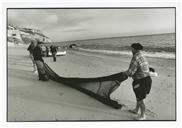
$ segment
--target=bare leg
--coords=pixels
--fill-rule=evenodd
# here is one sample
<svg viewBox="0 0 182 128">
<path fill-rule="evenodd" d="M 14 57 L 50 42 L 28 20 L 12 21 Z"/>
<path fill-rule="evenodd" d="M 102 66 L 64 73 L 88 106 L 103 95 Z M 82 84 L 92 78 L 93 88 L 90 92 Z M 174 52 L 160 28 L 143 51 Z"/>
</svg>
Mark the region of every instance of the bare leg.
<svg viewBox="0 0 182 128">
<path fill-rule="evenodd" d="M 139 108 L 140 108 L 139 103 L 138 101 L 137 101 L 135 109 L 131 110 L 129 110 L 131 113 L 138 114 Z"/>
<path fill-rule="evenodd" d="M 34 71 L 37 71 L 35 63 L 34 65 L 33 63 Z"/>
<path fill-rule="evenodd" d="M 138 101 L 137 101 L 135 109 L 134 109 L 137 114 L 139 110 L 139 105 Z"/>
<path fill-rule="evenodd" d="M 145 105 L 142 99 L 141 101 L 137 101 L 139 102 L 139 106 L 141 110 L 141 117 L 144 117 L 145 115 Z"/>
<path fill-rule="evenodd" d="M 138 120 L 145 120 L 146 119 L 145 110 L 145 105 L 143 101 L 143 100 L 139 101 L 138 102 L 139 107 L 141 110 L 141 115 L 140 115 L 134 119 Z"/>
<path fill-rule="evenodd" d="M 32 54 L 29 55 L 31 59 L 33 64 L 34 72 L 38 71 L 37 70 L 35 62 Z"/>
</svg>

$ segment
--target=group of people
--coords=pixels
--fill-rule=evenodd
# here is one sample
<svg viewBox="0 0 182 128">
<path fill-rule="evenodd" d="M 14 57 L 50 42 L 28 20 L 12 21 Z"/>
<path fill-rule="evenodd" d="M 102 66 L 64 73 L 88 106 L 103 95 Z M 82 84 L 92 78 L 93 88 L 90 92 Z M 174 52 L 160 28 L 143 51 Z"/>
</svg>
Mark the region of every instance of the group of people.
<svg viewBox="0 0 182 128">
<path fill-rule="evenodd" d="M 45 81 L 49 80 L 49 76 L 47 74 L 45 69 L 44 68 L 44 61 L 42 56 L 43 56 L 42 50 L 41 45 L 40 47 L 41 42 L 36 40 L 32 40 L 31 43 L 27 49 L 29 51 L 29 55 L 32 61 L 35 74 L 36 73 L 38 73 L 38 76 L 39 80 Z M 57 61 L 56 60 L 57 47 L 56 47 L 52 45 L 50 49 L 51 49 L 52 55 L 53 57 L 53 61 Z"/>
<path fill-rule="evenodd" d="M 151 76 L 157 76 L 154 69 L 149 67 L 149 64 L 142 52 L 143 48 L 143 46 L 139 43 L 134 43 L 131 45 L 131 49 L 133 56 L 130 63 L 128 70 L 124 72 L 127 76 L 132 77 L 133 81 L 132 85 L 136 98 L 136 105 L 135 109 L 128 111 L 134 114 L 138 115 L 139 114 L 139 116 L 136 117 L 136 120 L 145 120 L 146 118 L 145 110 L 146 110 L 144 102 L 144 98 L 145 99 L 147 94 L 149 94 L 151 88 L 152 82 Z M 41 49 L 39 45 L 39 41 L 37 44 L 37 41 L 33 41 L 31 44 L 28 49 L 30 53 L 30 58 L 31 58 L 33 62 L 34 69 L 36 72 L 36 66 L 38 71 L 39 76 L 39 80 L 44 80 L 44 81 L 49 79 L 44 69 L 44 61 L 41 54 Z M 51 50 L 53 58 L 53 61 L 56 61 L 56 54 L 57 50 L 55 47 L 51 46 Z M 140 115 L 139 112 L 139 111 L 140 109 Z"/>
</svg>

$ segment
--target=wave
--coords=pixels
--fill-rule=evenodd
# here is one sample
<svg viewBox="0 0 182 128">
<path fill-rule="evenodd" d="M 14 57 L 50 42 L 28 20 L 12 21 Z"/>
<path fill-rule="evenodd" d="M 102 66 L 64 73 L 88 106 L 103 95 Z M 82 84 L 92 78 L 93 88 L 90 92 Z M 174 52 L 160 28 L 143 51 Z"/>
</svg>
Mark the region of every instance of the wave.
<svg viewBox="0 0 182 128">
<path fill-rule="evenodd" d="M 77 48 L 78 50 L 83 51 L 97 53 L 101 53 L 113 55 L 127 55 L 131 56 L 132 55 L 131 51 L 119 51 L 105 50 L 97 50 L 89 49 L 81 48 Z M 171 59 L 175 59 L 175 53 L 170 53 L 172 52 L 168 53 L 170 52 L 143 52 L 146 57 L 160 58 Z"/>
</svg>

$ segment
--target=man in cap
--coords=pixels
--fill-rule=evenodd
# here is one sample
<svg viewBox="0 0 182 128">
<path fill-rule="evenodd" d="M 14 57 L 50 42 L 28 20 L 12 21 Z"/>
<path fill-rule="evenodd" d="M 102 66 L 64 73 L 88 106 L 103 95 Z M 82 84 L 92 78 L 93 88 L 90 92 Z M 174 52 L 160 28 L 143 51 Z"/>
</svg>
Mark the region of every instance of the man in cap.
<svg viewBox="0 0 182 128">
<path fill-rule="evenodd" d="M 39 41 L 35 41 L 37 42 L 34 42 L 35 47 L 33 51 L 33 55 L 37 68 L 38 72 L 39 80 L 45 81 L 49 80 L 48 75 L 46 73 L 44 66 L 44 61 L 42 57 L 42 50 L 40 46 L 41 42 Z"/>
<path fill-rule="evenodd" d="M 147 94 L 149 94 L 151 88 L 152 80 L 150 76 L 149 65 L 146 59 L 141 51 L 142 49 L 143 51 L 143 46 L 139 43 L 133 43 L 131 46 L 131 48 L 133 56 L 130 63 L 128 70 L 125 72 L 128 76 L 133 78 L 133 83 L 132 83 L 134 94 L 135 92 L 136 100 L 136 105 L 135 109 L 129 111 L 135 114 L 138 114 L 140 108 L 141 112 L 141 113 L 137 118 L 136 116 L 136 120 L 144 120 L 146 119 L 145 110 L 145 105 L 143 100 L 145 99 Z"/>
<path fill-rule="evenodd" d="M 35 40 L 32 40 L 30 44 L 27 49 L 29 51 L 29 55 L 32 61 L 34 70 L 34 73 L 37 73 L 36 65 L 34 59 L 33 54 L 33 50 L 35 46 L 34 45 Z"/>
<path fill-rule="evenodd" d="M 53 59 L 54 62 L 56 62 L 57 47 L 52 45 L 50 46 L 52 47 L 50 47 Z"/>
</svg>

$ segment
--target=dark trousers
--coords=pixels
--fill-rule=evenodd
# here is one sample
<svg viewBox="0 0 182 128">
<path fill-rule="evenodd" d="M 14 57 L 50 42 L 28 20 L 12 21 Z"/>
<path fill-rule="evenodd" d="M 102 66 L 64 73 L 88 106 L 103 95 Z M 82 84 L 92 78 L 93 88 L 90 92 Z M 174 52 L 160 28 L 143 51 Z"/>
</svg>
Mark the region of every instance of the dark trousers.
<svg viewBox="0 0 182 128">
<path fill-rule="evenodd" d="M 56 52 L 52 53 L 54 63 L 55 61 L 56 63 L 56 53 L 54 53 Z"/>
<path fill-rule="evenodd" d="M 44 63 L 42 61 L 38 60 L 35 61 L 37 67 L 39 79 L 40 80 L 46 81 L 49 80 L 48 74 L 47 76 L 44 66 Z"/>
</svg>

